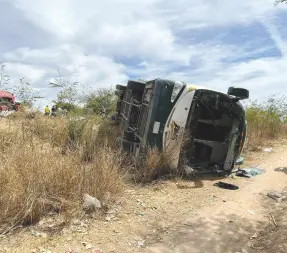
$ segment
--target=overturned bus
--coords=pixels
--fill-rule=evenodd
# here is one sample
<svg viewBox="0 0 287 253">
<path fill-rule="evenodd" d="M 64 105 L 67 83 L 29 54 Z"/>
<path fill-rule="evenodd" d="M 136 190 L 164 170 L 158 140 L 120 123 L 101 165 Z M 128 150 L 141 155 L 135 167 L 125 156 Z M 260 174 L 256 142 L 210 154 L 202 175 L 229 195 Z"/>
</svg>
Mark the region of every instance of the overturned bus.
<svg viewBox="0 0 287 253">
<path fill-rule="evenodd" d="M 176 169 L 179 165 L 189 166 L 195 172 L 204 172 L 208 171 L 225 172 L 231 172 L 243 148 L 246 137 L 247 125 L 244 108 L 240 101 L 249 98 L 249 91 L 245 89 L 232 87 L 229 88 L 227 94 L 213 90 L 193 85 L 188 85 L 182 82 L 160 79 L 149 81 L 128 81 L 127 86 L 119 85 L 116 86 L 118 98 L 117 111 L 117 115 L 120 125 L 120 135 L 117 140 L 118 144 L 131 155 L 138 164 L 142 162 L 149 147 L 157 147 L 161 152 L 165 152 L 170 144 L 173 148 L 173 159 L 170 165 L 172 169 Z M 188 138 L 182 138 L 187 135 Z"/>
</svg>

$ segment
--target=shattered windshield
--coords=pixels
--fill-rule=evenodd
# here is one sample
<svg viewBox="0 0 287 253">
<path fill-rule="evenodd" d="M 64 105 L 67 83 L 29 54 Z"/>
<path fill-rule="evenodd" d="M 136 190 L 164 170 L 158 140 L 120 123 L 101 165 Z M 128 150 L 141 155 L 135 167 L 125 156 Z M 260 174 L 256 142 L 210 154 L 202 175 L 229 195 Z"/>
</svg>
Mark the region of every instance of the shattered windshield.
<svg viewBox="0 0 287 253">
<path fill-rule="evenodd" d="M 181 82 L 176 81 L 174 85 L 174 86 L 171 97 L 171 102 L 174 102 L 177 96 L 181 90 L 184 84 Z"/>
</svg>

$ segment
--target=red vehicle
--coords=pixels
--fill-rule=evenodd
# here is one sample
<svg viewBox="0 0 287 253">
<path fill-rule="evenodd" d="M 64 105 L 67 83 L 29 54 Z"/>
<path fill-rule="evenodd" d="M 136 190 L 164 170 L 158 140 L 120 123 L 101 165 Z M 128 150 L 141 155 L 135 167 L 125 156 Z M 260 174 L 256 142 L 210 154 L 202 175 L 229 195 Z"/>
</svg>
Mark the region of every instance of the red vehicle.
<svg viewBox="0 0 287 253">
<path fill-rule="evenodd" d="M 0 112 L 3 111 L 18 111 L 20 104 L 21 103 L 17 103 L 15 97 L 13 93 L 4 90 L 0 90 Z"/>
</svg>

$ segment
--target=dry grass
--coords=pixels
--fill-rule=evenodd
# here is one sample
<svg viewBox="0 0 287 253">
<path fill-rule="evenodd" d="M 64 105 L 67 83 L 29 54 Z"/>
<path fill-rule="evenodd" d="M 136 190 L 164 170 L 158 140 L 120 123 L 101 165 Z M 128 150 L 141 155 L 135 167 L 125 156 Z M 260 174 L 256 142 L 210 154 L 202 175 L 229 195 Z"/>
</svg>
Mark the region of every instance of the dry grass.
<svg viewBox="0 0 287 253">
<path fill-rule="evenodd" d="M 136 180 L 139 182 L 145 183 L 149 183 L 158 178 L 169 171 L 169 165 L 166 158 L 166 155 L 155 148 L 149 148 L 147 152 L 143 166 L 139 167 L 137 172 L 136 175 Z"/>
<path fill-rule="evenodd" d="M 163 176 L 172 175 L 176 176 L 180 174 L 180 172 L 177 168 L 177 162 L 179 159 L 178 155 L 181 148 L 181 142 L 177 140 L 171 140 L 166 146 L 164 152 L 160 152 L 157 148 L 148 148 L 146 156 L 144 160 L 144 164 L 138 169 L 136 177 L 137 181 L 144 183 L 149 183 Z M 179 133 L 178 137 L 183 139 L 182 143 L 184 144 L 186 142 L 188 135 L 187 133 Z"/>
<path fill-rule="evenodd" d="M 121 193 L 124 187 L 121 171 L 123 164 L 123 156 L 109 145 L 108 138 L 101 136 L 101 142 L 98 141 L 98 129 L 94 126 L 101 122 L 90 119 L 83 121 L 70 121 L 66 119 L 53 119 L 39 115 L 35 118 L 29 120 L 25 117 L 13 127 L 8 127 L 0 132 L 0 193 L 0 222 L 5 228 L 18 224 L 31 224 L 37 222 L 44 215 L 51 211 L 59 210 L 63 211 L 78 207 L 85 192 L 102 200 L 108 192 L 113 196 Z M 60 152 L 62 147 L 66 148 L 65 156 Z M 107 135 L 109 129 L 107 124 L 105 130 Z"/>
<path fill-rule="evenodd" d="M 255 101 L 247 107 L 246 114 L 248 125 L 248 136 L 249 144 L 252 148 L 266 144 L 266 140 L 270 140 L 278 138 L 287 134 L 286 128 L 287 106 L 285 97 L 275 99 L 273 98 L 261 103 Z"/>
</svg>

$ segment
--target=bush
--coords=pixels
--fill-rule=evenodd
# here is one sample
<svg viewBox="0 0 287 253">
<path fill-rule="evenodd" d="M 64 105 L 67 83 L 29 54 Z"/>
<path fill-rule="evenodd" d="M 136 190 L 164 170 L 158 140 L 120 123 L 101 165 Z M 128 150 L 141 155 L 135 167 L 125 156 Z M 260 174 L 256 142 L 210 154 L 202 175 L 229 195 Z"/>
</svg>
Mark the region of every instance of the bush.
<svg viewBox="0 0 287 253">
<path fill-rule="evenodd" d="M 247 105 L 246 112 L 246 116 L 248 124 L 248 137 L 251 144 L 258 145 L 264 141 L 264 140 L 269 139 L 276 138 L 284 133 L 284 125 L 286 124 L 287 114 L 287 105 L 285 97 L 278 98 L 271 98 L 266 101 L 262 102 L 255 101 Z"/>
<path fill-rule="evenodd" d="M 164 152 L 160 152 L 157 148 L 148 148 L 146 155 L 143 162 L 138 169 L 136 177 L 137 181 L 144 183 L 149 183 L 163 176 L 170 175 L 178 175 L 182 172 L 178 169 L 174 170 L 174 162 L 181 160 L 178 156 L 179 152 L 175 152 L 181 149 L 181 145 L 179 141 L 175 140 L 171 140 L 166 146 Z M 183 135 L 183 146 L 186 142 L 188 137 L 188 133 L 186 131 Z M 181 136 L 181 134 L 178 135 Z"/>
<path fill-rule="evenodd" d="M 121 170 L 124 165 L 123 154 L 109 146 L 109 140 L 98 142 L 96 125 L 103 123 L 92 118 L 84 121 L 72 121 L 41 116 L 31 120 L 24 120 L 17 126 L 5 129 L 0 132 L 0 193 L 0 223 L 9 226 L 19 224 L 27 225 L 37 222 L 44 215 L 51 211 L 59 209 L 63 212 L 69 209 L 77 208 L 85 192 L 102 200 L 108 191 L 112 195 L 120 194 L 124 186 Z M 62 155 L 59 149 L 68 143 L 66 155 Z M 83 164 L 83 159 L 90 162 Z M 89 159 L 89 154 L 94 159 Z"/>
<path fill-rule="evenodd" d="M 117 99 L 114 89 L 110 88 L 112 89 L 100 89 L 95 92 L 89 94 L 86 98 L 86 102 L 85 109 L 86 113 L 91 113 L 99 115 L 102 114 L 110 115 L 113 112 L 115 112 Z"/>
</svg>

